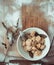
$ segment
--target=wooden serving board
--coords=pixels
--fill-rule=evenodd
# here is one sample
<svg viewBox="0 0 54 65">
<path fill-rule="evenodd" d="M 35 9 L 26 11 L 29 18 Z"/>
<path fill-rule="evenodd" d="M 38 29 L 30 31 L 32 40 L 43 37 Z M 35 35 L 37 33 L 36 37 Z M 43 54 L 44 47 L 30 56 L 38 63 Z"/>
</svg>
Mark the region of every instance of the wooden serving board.
<svg viewBox="0 0 54 65">
<path fill-rule="evenodd" d="M 22 16 L 23 28 L 24 29 L 31 27 L 38 27 L 46 31 L 47 33 L 48 29 L 48 24 L 49 24 L 47 20 L 45 19 L 44 14 L 40 9 L 40 6 L 30 5 L 23 5 L 22 8 Z"/>
</svg>

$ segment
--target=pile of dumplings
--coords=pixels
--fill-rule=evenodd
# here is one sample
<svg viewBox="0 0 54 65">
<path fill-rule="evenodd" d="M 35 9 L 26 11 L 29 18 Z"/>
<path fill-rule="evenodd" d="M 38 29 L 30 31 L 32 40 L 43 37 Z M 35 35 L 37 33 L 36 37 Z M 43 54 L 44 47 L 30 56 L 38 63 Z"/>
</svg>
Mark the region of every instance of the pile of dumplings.
<svg viewBox="0 0 54 65">
<path fill-rule="evenodd" d="M 24 39 L 22 44 L 24 51 L 29 52 L 31 52 L 33 56 L 32 57 L 36 56 L 40 56 L 41 55 L 43 50 L 45 49 L 46 45 L 45 44 L 45 40 L 46 36 L 42 34 L 42 37 L 41 34 L 39 34 L 35 31 L 33 31 L 29 33 L 26 33 L 24 37 L 26 38 Z M 45 36 L 45 37 L 44 38 L 44 36 Z"/>
</svg>

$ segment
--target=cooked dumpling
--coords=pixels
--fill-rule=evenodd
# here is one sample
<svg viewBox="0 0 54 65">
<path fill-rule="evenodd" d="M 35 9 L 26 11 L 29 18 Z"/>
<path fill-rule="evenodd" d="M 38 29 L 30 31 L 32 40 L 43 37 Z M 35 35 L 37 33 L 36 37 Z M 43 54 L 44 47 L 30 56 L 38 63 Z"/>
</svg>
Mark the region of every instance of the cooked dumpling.
<svg viewBox="0 0 54 65">
<path fill-rule="evenodd" d="M 41 45 L 40 49 L 43 50 L 46 46 L 47 45 Z"/>
<path fill-rule="evenodd" d="M 35 51 L 34 56 L 38 56 L 41 55 L 42 52 L 40 50 L 36 50 L 38 51 Z"/>
<path fill-rule="evenodd" d="M 32 37 L 35 36 L 35 31 L 32 31 L 30 34 Z"/>
<path fill-rule="evenodd" d="M 39 50 L 41 46 L 41 45 L 39 42 L 37 45 L 36 45 Z"/>
<path fill-rule="evenodd" d="M 39 35 L 37 36 L 36 37 L 36 41 L 39 42 L 40 42 L 41 38 Z"/>
<path fill-rule="evenodd" d="M 29 46 L 31 45 L 32 41 L 31 39 L 27 39 L 26 41 L 26 45 Z"/>
</svg>

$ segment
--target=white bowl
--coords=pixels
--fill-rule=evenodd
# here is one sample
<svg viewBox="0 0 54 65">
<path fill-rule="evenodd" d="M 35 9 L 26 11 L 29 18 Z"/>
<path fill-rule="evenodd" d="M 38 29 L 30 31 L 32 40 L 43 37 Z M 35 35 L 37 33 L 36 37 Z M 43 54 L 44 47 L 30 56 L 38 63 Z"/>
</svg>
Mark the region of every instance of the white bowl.
<svg viewBox="0 0 54 65">
<path fill-rule="evenodd" d="M 47 36 L 47 39 L 46 37 L 45 42 L 46 48 L 45 48 L 40 56 L 35 56 L 37 57 L 31 58 L 28 53 L 29 52 L 25 52 L 22 46 L 22 42 L 20 38 L 20 34 L 17 40 L 17 49 L 20 55 L 26 59 L 29 60 L 33 61 L 42 59 L 42 58 L 46 56 L 50 48 L 50 41 L 48 36 L 46 32 L 39 28 L 33 28 L 35 27 L 31 28 L 28 28 L 23 31 L 23 32 L 27 33 L 28 32 L 35 31 L 39 33 L 39 34 L 43 34 Z"/>
</svg>

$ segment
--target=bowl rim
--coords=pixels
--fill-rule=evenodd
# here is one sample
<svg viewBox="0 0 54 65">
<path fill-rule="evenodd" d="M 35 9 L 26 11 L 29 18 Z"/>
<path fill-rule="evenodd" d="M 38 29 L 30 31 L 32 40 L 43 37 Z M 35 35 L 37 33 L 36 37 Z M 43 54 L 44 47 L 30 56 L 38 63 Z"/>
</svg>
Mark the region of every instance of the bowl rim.
<svg viewBox="0 0 54 65">
<path fill-rule="evenodd" d="M 36 60 L 38 59 L 32 59 L 34 60 L 26 58 L 25 58 L 23 54 L 22 55 L 18 48 L 18 41 L 20 36 L 19 34 L 17 41 L 17 45 L 16 43 L 17 47 L 17 50 L 22 57 L 28 60 L 33 61 L 38 61 Z M 46 33 L 47 37 L 48 37 L 50 43 L 50 41 L 48 34 L 42 29 L 37 27 L 31 27 L 29 28 L 28 28 L 22 31 L 23 32 L 27 31 L 29 29 L 39 29 Z M 47 55 L 50 49 L 51 44 L 49 43 L 49 48 L 47 52 L 44 56 L 44 57 L 43 57 L 39 59 L 38 60 L 42 59 L 43 58 Z"/>
</svg>

